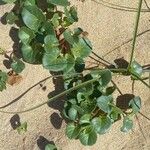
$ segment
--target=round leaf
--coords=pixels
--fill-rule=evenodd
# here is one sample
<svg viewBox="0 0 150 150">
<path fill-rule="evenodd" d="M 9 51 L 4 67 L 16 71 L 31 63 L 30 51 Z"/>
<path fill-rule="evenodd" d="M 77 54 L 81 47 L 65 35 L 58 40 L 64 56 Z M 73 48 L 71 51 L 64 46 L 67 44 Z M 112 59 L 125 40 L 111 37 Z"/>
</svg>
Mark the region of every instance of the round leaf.
<svg viewBox="0 0 150 150">
<path fill-rule="evenodd" d="M 58 40 L 55 35 L 47 35 L 44 40 L 45 46 L 44 45 L 45 50 L 47 53 L 51 52 L 51 49 L 54 48 L 58 47 L 59 43 Z M 57 52 L 56 51 L 56 53 L 57 53 Z"/>
<path fill-rule="evenodd" d="M 92 120 L 92 124 L 96 132 L 100 134 L 105 134 L 108 130 L 112 124 L 111 119 L 107 117 L 97 117 Z"/>
<path fill-rule="evenodd" d="M 75 123 L 70 123 L 68 124 L 67 125 L 66 130 L 66 134 L 69 139 L 73 139 L 77 138 L 78 134 L 79 136 L 80 131 L 80 127 L 77 126 L 77 127 L 73 124 Z"/>
<path fill-rule="evenodd" d="M 133 121 L 127 117 L 124 117 L 123 124 L 122 128 L 121 126 L 121 131 L 123 132 L 127 132 L 133 128 Z"/>
<path fill-rule="evenodd" d="M 91 146 L 92 145 L 96 143 L 97 139 L 97 134 L 96 133 L 91 126 L 86 126 L 88 127 L 84 127 L 84 129 L 80 132 L 79 137 L 80 142 L 84 145 L 86 146 L 87 145 Z"/>
<path fill-rule="evenodd" d="M 71 50 L 73 54 L 75 57 L 76 58 L 80 57 L 83 58 L 84 58 L 90 55 L 91 51 L 91 49 L 86 43 L 83 39 L 84 38 L 79 38 L 78 42 L 76 42 L 73 44 L 73 48 Z"/>
<path fill-rule="evenodd" d="M 135 97 L 129 102 L 129 106 L 131 106 L 134 113 L 136 113 L 140 111 L 141 105 L 141 98 L 139 97 Z"/>
<path fill-rule="evenodd" d="M 111 103 L 113 99 L 111 95 L 107 96 L 100 96 L 97 100 L 97 104 L 100 109 L 107 113 L 110 113 L 111 111 L 111 106 L 108 104 Z"/>
<path fill-rule="evenodd" d="M 23 57 L 24 60 L 29 63 L 34 64 L 40 64 L 42 62 L 43 52 L 42 47 L 39 45 L 35 45 L 32 47 L 28 45 L 23 45 L 21 49 Z"/>
<path fill-rule="evenodd" d="M 41 25 L 41 23 L 45 21 L 45 17 L 41 10 L 35 5 L 27 5 L 29 6 L 25 6 L 22 11 L 21 16 L 22 14 L 22 18 L 27 27 L 29 27 L 31 30 L 38 31 L 38 30 Z"/>
<path fill-rule="evenodd" d="M 139 77 L 141 77 L 141 76 L 143 72 L 142 66 L 135 61 L 133 61 L 130 68 L 130 72 L 134 74 Z M 137 79 L 136 78 L 136 77 L 133 76 L 133 78 Z"/>
</svg>

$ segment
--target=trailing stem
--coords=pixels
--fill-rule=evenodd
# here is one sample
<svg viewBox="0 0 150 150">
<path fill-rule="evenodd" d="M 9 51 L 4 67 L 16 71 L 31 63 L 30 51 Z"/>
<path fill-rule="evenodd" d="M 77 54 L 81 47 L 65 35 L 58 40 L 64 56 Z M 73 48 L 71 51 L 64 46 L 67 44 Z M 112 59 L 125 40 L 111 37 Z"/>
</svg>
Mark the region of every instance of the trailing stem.
<svg viewBox="0 0 150 150">
<path fill-rule="evenodd" d="M 142 5 L 143 0 L 139 0 L 138 10 L 136 18 L 136 22 L 134 32 L 133 40 L 132 45 L 132 49 L 131 53 L 130 62 L 128 67 L 128 71 L 129 70 L 133 60 L 135 48 L 136 41 L 138 28 L 139 24 L 140 17 Z"/>
<path fill-rule="evenodd" d="M 50 102 L 59 98 L 69 93 L 82 87 L 86 87 L 85 86 L 98 80 L 100 78 L 96 78 L 91 80 L 90 80 L 80 84 L 81 85 L 78 85 L 67 90 L 51 98 L 47 101 L 40 104 L 29 109 L 28 109 L 21 111 L 12 112 L 0 110 L 1 113 L 14 114 L 18 114 L 28 112 L 38 108 L 48 103 L 49 102 Z"/>
</svg>

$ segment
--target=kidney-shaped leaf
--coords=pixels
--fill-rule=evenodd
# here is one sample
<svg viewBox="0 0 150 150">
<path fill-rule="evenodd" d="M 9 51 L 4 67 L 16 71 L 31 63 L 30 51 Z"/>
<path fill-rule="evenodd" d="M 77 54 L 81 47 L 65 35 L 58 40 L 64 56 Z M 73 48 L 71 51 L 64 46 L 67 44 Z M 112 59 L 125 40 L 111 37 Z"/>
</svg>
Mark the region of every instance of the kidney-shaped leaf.
<svg viewBox="0 0 150 150">
<path fill-rule="evenodd" d="M 56 47 L 54 48 L 58 47 L 59 43 L 58 40 L 55 35 L 47 35 L 44 40 L 45 46 L 44 45 L 45 50 L 47 53 L 51 52 L 52 48 Z"/>
<path fill-rule="evenodd" d="M 102 96 L 104 95 L 100 96 L 97 100 L 97 104 L 99 108 L 103 111 L 107 113 L 110 113 L 111 111 L 111 106 L 108 104 L 111 103 L 113 99 L 111 95 L 107 96 Z"/>
<path fill-rule="evenodd" d="M 83 127 L 85 128 L 80 132 L 79 137 L 80 142 L 84 145 L 89 145 L 90 146 L 96 143 L 97 137 L 97 135 L 92 126 L 85 126 L 87 127 Z"/>
<path fill-rule="evenodd" d="M 141 105 L 141 98 L 139 97 L 135 97 L 129 102 L 129 106 L 131 106 L 134 113 L 136 113 L 140 111 Z"/>
<path fill-rule="evenodd" d="M 66 130 L 66 134 L 69 139 L 73 139 L 77 138 L 78 134 L 79 136 L 80 131 L 80 127 L 79 126 L 75 126 L 74 123 L 71 123 L 67 124 Z"/>
<path fill-rule="evenodd" d="M 80 57 L 83 58 L 84 58 L 90 55 L 91 51 L 91 48 L 88 46 L 83 38 L 79 38 L 78 42 L 76 42 L 73 44 L 73 48 L 71 50 L 73 54 L 75 57 L 76 58 Z"/>
<path fill-rule="evenodd" d="M 107 117 L 97 117 L 92 120 L 92 124 L 96 132 L 100 134 L 105 134 L 108 130 L 112 124 L 111 119 L 106 116 Z"/>
<path fill-rule="evenodd" d="M 135 61 L 133 61 L 130 68 L 130 72 L 134 74 L 139 77 L 141 77 L 141 76 L 143 72 L 142 66 Z M 136 77 L 133 76 L 133 78 L 137 79 L 136 78 Z"/>
<path fill-rule="evenodd" d="M 133 128 L 133 121 L 129 118 L 128 117 L 124 117 L 123 124 L 122 128 L 121 126 L 121 131 L 123 132 L 127 132 Z"/>
</svg>

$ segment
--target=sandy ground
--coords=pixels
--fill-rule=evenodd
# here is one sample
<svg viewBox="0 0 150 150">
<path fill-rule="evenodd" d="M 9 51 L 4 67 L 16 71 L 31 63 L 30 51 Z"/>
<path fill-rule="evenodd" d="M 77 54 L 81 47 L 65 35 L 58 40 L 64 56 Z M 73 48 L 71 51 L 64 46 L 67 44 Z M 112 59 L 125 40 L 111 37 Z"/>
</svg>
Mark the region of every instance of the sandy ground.
<svg viewBox="0 0 150 150">
<path fill-rule="evenodd" d="M 50 107 L 46 105 L 34 111 L 14 116 L 0 113 L 0 150 L 43 150 L 46 142 L 53 141 L 60 148 L 63 150 L 99 150 L 97 149 L 106 150 L 150 150 L 150 121 L 144 118 L 140 114 L 135 120 L 134 129 L 130 132 L 125 134 L 120 132 L 121 122 L 116 122 L 108 133 L 99 137 L 96 144 L 91 147 L 85 147 L 81 145 L 79 141 L 74 140 L 70 141 L 64 136 L 65 124 L 61 117 L 59 111 L 63 105 L 59 102 L 53 103 Z M 137 8 L 138 0 L 134 1 L 130 0 L 107 0 L 107 4 L 99 0 L 99 4 L 91 0 L 87 0 L 83 3 L 78 0 L 72 0 L 71 3 L 77 6 L 79 17 L 79 22 L 74 26 L 80 26 L 89 33 L 89 37 L 93 44 L 94 50 L 96 52 L 111 62 L 115 59 L 122 58 L 129 60 L 131 46 L 131 42 L 133 33 L 135 12 L 133 11 L 125 11 L 126 7 L 132 7 Z M 42 91 L 41 85 L 37 83 L 50 75 L 48 71 L 38 66 L 26 65 L 26 69 L 22 72 L 23 80 L 20 84 L 13 86 L 9 86 L 4 92 L 0 93 L 0 106 L 3 106 L 20 96 L 20 95 L 26 91 L 26 93 L 19 98 L 18 101 L 7 107 L 5 110 L 16 111 L 31 107 L 48 99 L 47 97 L 49 94 L 53 95 L 56 88 L 53 83 L 52 78 L 41 83 L 47 88 Z M 137 61 L 143 65 L 146 64 L 150 64 L 150 37 L 149 30 L 150 32 L 149 12 L 142 12 L 139 30 L 140 35 L 137 39 L 136 52 L 135 56 Z M 135 95 L 140 95 L 142 99 L 142 113 L 146 114 L 146 116 L 150 117 L 150 92 L 144 85 L 139 82 L 135 82 Z M 0 46 L 8 51 L 12 50 L 13 42 L 10 36 L 10 26 L 0 23 Z M 131 93 L 131 83 L 129 77 L 115 77 L 114 80 L 121 90 L 123 94 Z M 19 135 L 16 130 L 13 129 L 13 120 L 20 120 L 20 122 L 28 121 L 28 130 L 24 135 Z M 13 6 L 5 5 L 0 5 L 0 17 L 4 16 L 4 13 L 10 10 Z M 118 5 L 124 6 L 123 10 L 118 9 L 108 8 L 113 6 Z M 0 60 L 0 68 L 4 69 L 3 62 L 4 59 L 1 55 Z M 146 9 L 146 5 L 143 3 L 143 9 Z M 113 5 L 109 4 L 109 3 L 113 3 Z M 37 84 L 37 86 L 33 85 Z"/>
</svg>

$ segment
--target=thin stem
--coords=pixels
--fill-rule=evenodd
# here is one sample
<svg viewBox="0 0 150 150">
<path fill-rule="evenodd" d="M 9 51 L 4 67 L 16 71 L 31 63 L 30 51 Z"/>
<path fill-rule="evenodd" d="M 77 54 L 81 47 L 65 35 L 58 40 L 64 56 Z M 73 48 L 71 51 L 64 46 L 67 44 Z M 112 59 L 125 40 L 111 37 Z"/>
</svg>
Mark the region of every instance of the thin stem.
<svg viewBox="0 0 150 150">
<path fill-rule="evenodd" d="M 96 57 L 100 59 L 106 63 L 110 65 L 114 65 L 112 64 L 103 58 L 99 56 L 99 55 L 92 51 L 92 54 L 96 56 Z"/>
<path fill-rule="evenodd" d="M 81 85 L 78 85 L 67 90 L 57 95 L 42 103 L 38 105 L 28 109 L 21 111 L 12 112 L 0 110 L 1 113 L 14 114 L 18 114 L 28 112 L 36 109 L 48 103 L 61 97 L 69 93 L 82 87 L 84 87 L 88 84 L 92 83 L 98 80 L 100 78 L 96 78 L 91 80 L 90 80 L 80 84 Z"/>
<path fill-rule="evenodd" d="M 91 56 L 88 57 L 94 60 L 100 64 L 101 64 L 106 67 L 108 67 L 108 65 L 107 64 L 100 61 Z"/>
<path fill-rule="evenodd" d="M 148 4 L 146 0 L 144 0 L 144 2 L 147 8 L 150 10 L 150 6 L 149 8 Z"/>
<path fill-rule="evenodd" d="M 112 84 L 115 86 L 118 91 L 120 95 L 124 95 L 123 94 L 119 88 L 113 80 L 111 80 Z"/>
<path fill-rule="evenodd" d="M 135 48 L 136 41 L 138 29 L 140 17 L 142 5 L 143 0 L 139 0 L 138 13 L 137 11 L 136 22 L 134 32 L 133 41 L 132 45 L 132 49 L 131 53 L 130 62 L 128 67 L 128 71 L 129 70 L 133 60 Z"/>
<path fill-rule="evenodd" d="M 131 74 L 139 80 L 145 85 L 149 88 L 150 88 L 150 85 L 144 81 L 139 77 L 136 75 L 132 73 Z"/>
</svg>

